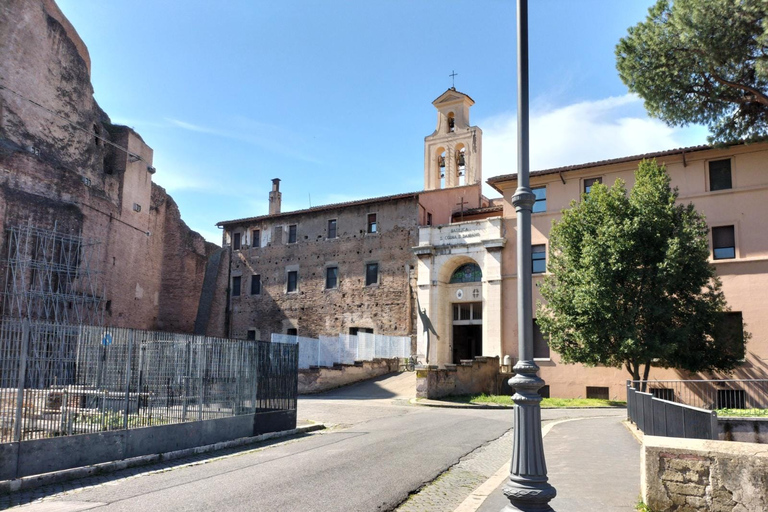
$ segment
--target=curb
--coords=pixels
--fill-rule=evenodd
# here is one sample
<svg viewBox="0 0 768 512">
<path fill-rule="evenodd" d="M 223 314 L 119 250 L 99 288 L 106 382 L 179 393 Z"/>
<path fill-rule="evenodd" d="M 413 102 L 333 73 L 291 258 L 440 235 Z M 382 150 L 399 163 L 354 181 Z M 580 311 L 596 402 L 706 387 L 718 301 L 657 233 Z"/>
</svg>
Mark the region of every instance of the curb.
<svg viewBox="0 0 768 512">
<path fill-rule="evenodd" d="M 459 403 L 426 399 L 413 398 L 409 400 L 410 405 L 415 405 L 429 407 L 453 408 L 460 409 L 514 409 L 515 405 L 485 404 Z M 626 409 L 626 406 L 598 406 L 594 407 L 541 407 L 542 410 L 605 410 Z"/>
<path fill-rule="evenodd" d="M 272 439 L 283 438 L 325 429 L 325 424 L 312 424 L 298 427 L 290 430 L 267 433 L 256 436 L 243 438 L 197 447 L 156 454 L 135 457 L 118 461 L 114 461 L 19 478 L 12 480 L 0 481 L 0 496 L 10 494 L 18 491 L 27 490 L 87 477 L 106 474 L 130 468 L 161 462 L 173 460 L 215 451 L 249 445 Z"/>
</svg>

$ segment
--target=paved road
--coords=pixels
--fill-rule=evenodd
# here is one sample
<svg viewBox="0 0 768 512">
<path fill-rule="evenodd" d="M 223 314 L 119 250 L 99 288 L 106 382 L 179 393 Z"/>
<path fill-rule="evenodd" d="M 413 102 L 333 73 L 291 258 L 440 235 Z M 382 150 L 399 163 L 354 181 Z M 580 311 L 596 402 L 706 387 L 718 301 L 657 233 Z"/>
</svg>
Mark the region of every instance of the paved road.
<svg viewBox="0 0 768 512">
<path fill-rule="evenodd" d="M 474 449 L 499 437 L 512 426 L 512 415 L 510 410 L 477 410 L 429 408 L 407 405 L 413 373 L 346 388 L 337 392 L 299 400 L 299 418 L 337 424 L 326 432 L 256 450 L 249 450 L 204 464 L 197 464 L 107 481 L 101 484 L 50 496 L 24 508 L 30 512 L 55 510 L 159 511 L 255 511 L 367 511 L 390 510 L 406 499 L 409 493 L 431 481 Z"/>
</svg>

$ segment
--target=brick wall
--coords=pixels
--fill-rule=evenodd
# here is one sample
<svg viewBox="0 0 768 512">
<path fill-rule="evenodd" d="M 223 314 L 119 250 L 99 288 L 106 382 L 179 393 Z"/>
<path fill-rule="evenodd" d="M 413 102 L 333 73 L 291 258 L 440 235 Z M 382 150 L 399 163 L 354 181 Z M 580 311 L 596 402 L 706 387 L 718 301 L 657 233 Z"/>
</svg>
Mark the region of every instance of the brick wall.
<svg viewBox="0 0 768 512">
<path fill-rule="evenodd" d="M 257 337 L 267 340 L 272 332 L 285 333 L 287 328 L 297 328 L 300 335 L 309 337 L 347 333 L 351 327 L 370 328 L 377 334 L 394 335 L 411 335 L 414 329 L 410 285 L 413 260 L 411 248 L 417 244 L 418 200 L 412 197 L 292 214 L 286 214 L 229 228 L 232 234 L 240 232 L 243 248 L 232 252 L 230 277 L 240 277 L 241 295 L 231 297 L 231 336 L 245 339 L 249 329 L 257 330 Z M 366 287 L 365 270 L 367 263 L 379 263 L 379 283 Z M 326 290 L 326 269 L 330 266 L 338 267 L 338 286 Z M 288 270 L 298 270 L 298 290 L 294 293 L 286 292 Z M 367 234 L 367 217 L 369 213 L 377 213 L 377 234 Z M 262 289 L 260 295 L 250 295 L 253 275 L 260 275 Z M 253 229 L 261 229 L 261 247 L 251 247 Z M 336 218 L 337 238 L 328 239 L 328 222 Z M 297 243 L 287 243 L 289 225 L 296 225 Z M 276 226 L 281 234 L 282 242 L 274 240 Z"/>
<path fill-rule="evenodd" d="M 10 2 L 0 9 L 0 74 L 7 89 L 0 91 L 0 229 L 0 254 L 7 254 L 5 230 L 11 226 L 32 222 L 33 226 L 100 240 L 98 260 L 91 263 L 103 272 L 97 294 L 102 295 L 106 322 L 112 325 L 148 329 L 192 331 L 207 257 L 213 248 L 182 222 L 177 207 L 165 190 L 152 183 L 152 150 L 133 129 L 112 124 L 93 98 L 87 49 L 52 1 L 39 2 Z M 111 142 L 129 150 L 131 156 L 109 144 Z M 52 115 L 48 110 L 55 111 L 72 123 Z M 20 95 L 46 107 L 40 108 Z"/>
</svg>

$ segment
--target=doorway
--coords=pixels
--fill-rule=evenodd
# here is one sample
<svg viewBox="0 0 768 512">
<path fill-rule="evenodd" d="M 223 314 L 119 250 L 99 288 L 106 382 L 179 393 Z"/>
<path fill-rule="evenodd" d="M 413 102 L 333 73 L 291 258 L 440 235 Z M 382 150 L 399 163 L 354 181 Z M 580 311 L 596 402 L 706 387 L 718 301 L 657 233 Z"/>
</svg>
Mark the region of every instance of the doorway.
<svg viewBox="0 0 768 512">
<path fill-rule="evenodd" d="M 453 303 L 453 330 L 452 335 L 453 349 L 452 360 L 453 364 L 460 364 L 461 360 L 468 360 L 482 355 L 482 302 L 475 302 L 471 303 Z"/>
</svg>

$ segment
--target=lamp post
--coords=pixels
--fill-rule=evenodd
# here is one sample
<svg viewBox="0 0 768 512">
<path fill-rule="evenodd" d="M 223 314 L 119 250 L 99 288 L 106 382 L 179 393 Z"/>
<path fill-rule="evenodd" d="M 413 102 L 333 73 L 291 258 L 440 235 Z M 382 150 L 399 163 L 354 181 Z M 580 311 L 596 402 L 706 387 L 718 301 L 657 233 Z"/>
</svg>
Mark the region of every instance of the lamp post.
<svg viewBox="0 0 768 512">
<path fill-rule="evenodd" d="M 518 289 L 517 302 L 519 358 L 514 368 L 515 376 L 508 382 L 515 392 L 512 398 L 515 403 L 514 414 L 514 439 L 510 473 L 504 493 L 510 502 L 502 512 L 523 511 L 552 511 L 549 502 L 556 496 L 556 490 L 548 482 L 541 430 L 541 398 L 538 392 L 545 382 L 537 376 L 538 367 L 533 360 L 532 313 L 531 214 L 535 198 L 529 186 L 529 120 L 527 0 L 517 0 L 518 100 L 518 186 L 512 199 L 517 215 L 517 267 Z"/>
</svg>

